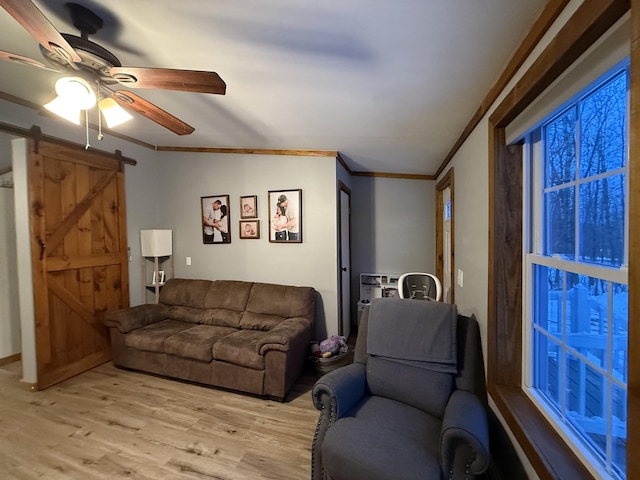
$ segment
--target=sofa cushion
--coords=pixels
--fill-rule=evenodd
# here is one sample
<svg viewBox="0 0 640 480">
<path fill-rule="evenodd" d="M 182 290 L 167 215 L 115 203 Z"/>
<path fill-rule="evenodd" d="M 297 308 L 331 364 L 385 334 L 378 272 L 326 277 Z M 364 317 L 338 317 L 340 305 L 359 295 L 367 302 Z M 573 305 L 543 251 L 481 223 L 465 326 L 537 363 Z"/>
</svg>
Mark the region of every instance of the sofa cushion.
<svg viewBox="0 0 640 480">
<path fill-rule="evenodd" d="M 228 280 L 219 280 L 210 282 L 204 299 L 203 308 L 231 310 L 232 311 L 241 312 L 245 310 L 249 296 L 253 283 L 249 282 Z"/>
<path fill-rule="evenodd" d="M 134 348 L 139 350 L 155 352 L 164 352 L 164 343 L 167 338 L 183 330 L 193 327 L 193 324 L 169 319 L 168 319 L 137 329 L 125 335 L 124 342 L 127 347 Z"/>
<path fill-rule="evenodd" d="M 160 296 L 159 300 L 162 304 L 184 306 L 199 308 L 204 308 L 207 292 L 212 282 L 208 280 L 186 279 L 176 278 L 172 278 L 168 280 L 160 291 Z"/>
<path fill-rule="evenodd" d="M 255 369 L 264 369 L 264 358 L 260 353 L 260 348 L 263 344 L 262 340 L 267 333 L 256 330 L 240 330 L 217 341 L 213 346 L 213 359 L 219 360 Z"/>
<path fill-rule="evenodd" d="M 230 310 L 207 308 L 198 308 L 183 306 L 170 306 L 168 309 L 168 318 L 181 321 L 199 324 L 214 325 L 218 326 L 238 328 L 239 326 L 242 313 Z"/>
<path fill-rule="evenodd" d="M 240 327 L 246 329 L 269 330 L 287 318 L 300 317 L 308 319 L 310 324 L 315 312 L 315 304 L 314 289 L 310 287 L 300 287 L 260 283 L 254 283 L 250 293 Z"/>
<path fill-rule="evenodd" d="M 392 478 L 397 480 L 423 478 L 441 478 L 438 447 L 441 422 L 421 411 L 393 400 L 379 397 L 368 397 L 345 416 L 340 419 L 327 431 L 322 447 L 323 464 L 330 478 L 338 480 L 384 480 Z"/>
<path fill-rule="evenodd" d="M 207 313 L 206 309 L 184 306 L 173 305 L 168 307 L 167 312 L 167 317 L 174 320 L 198 324 L 203 322 L 203 320 Z"/>
<path fill-rule="evenodd" d="M 234 328 L 206 325 L 197 325 L 170 336 L 165 340 L 164 347 L 166 353 L 186 358 L 194 359 L 206 362 L 210 362 L 213 358 L 212 347 L 215 342 L 226 336 L 238 331 Z"/>
<path fill-rule="evenodd" d="M 268 331 L 275 327 L 284 321 L 286 317 L 275 315 L 263 314 L 246 311 L 244 314 L 240 323 L 240 327 L 243 329 Z"/>
</svg>

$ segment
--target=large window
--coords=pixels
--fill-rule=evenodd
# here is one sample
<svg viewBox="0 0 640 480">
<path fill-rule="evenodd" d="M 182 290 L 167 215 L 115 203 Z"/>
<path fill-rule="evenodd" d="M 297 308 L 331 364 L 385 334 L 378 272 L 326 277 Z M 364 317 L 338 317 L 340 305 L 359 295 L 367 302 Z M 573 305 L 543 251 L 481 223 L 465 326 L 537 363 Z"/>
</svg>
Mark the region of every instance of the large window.
<svg viewBox="0 0 640 480">
<path fill-rule="evenodd" d="M 525 176 L 525 240 L 524 271 L 525 365 L 524 384 L 533 399 L 558 428 L 566 439 L 577 447 L 582 458 L 603 477 L 626 478 L 628 325 L 627 246 L 628 231 L 627 184 L 628 65 L 622 64 L 561 109 L 528 136 Z"/>
</svg>

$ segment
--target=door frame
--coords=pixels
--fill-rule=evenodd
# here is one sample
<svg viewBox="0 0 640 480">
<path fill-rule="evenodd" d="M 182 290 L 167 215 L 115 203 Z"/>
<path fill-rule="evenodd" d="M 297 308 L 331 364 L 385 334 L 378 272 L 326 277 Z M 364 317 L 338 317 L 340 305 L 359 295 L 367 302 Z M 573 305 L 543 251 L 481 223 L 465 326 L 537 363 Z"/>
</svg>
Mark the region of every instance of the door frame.
<svg viewBox="0 0 640 480">
<path fill-rule="evenodd" d="M 444 211 L 442 203 L 443 197 L 443 193 L 446 188 L 450 189 L 451 212 L 450 225 L 450 236 L 451 240 L 450 253 L 450 258 L 451 270 L 450 277 L 451 293 L 450 298 L 453 305 L 455 302 L 455 262 L 454 247 L 455 243 L 454 184 L 454 168 L 452 167 L 446 172 L 442 178 L 436 185 L 436 199 L 435 203 L 436 211 L 436 275 L 444 285 L 444 234 L 443 227 Z"/>
<path fill-rule="evenodd" d="M 343 335 L 343 310 L 344 306 L 342 305 L 343 293 L 345 286 L 342 279 L 342 272 L 341 270 L 342 264 L 342 201 L 341 192 L 346 193 L 349 198 L 349 212 L 351 209 L 351 189 L 345 185 L 342 181 L 338 181 L 337 202 L 337 216 L 338 240 L 337 244 L 338 248 L 338 264 L 339 288 L 338 295 L 340 308 L 338 310 L 338 334 Z M 349 280 L 347 287 L 351 293 L 352 278 L 351 275 L 352 270 L 351 237 L 351 221 L 349 217 L 349 256 L 348 275 Z M 348 305 L 350 312 L 351 310 L 351 305 Z"/>
</svg>

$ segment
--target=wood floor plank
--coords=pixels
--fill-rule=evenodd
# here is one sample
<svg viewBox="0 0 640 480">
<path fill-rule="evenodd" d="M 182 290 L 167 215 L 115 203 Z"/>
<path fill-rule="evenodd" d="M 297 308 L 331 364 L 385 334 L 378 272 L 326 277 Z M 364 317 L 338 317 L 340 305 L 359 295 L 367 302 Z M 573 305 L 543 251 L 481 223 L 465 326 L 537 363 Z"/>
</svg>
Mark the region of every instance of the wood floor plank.
<svg viewBox="0 0 640 480">
<path fill-rule="evenodd" d="M 41 392 L 29 392 L 20 385 L 21 365 L 17 362 L 0 367 L 0 479 L 28 480 L 39 478 L 96 480 L 125 478 L 147 480 L 262 480 L 267 479 L 294 480 L 310 478 L 311 444 L 318 414 L 312 404 L 310 392 L 317 375 L 311 369 L 299 380 L 284 403 L 117 369 L 110 362 Z"/>
</svg>

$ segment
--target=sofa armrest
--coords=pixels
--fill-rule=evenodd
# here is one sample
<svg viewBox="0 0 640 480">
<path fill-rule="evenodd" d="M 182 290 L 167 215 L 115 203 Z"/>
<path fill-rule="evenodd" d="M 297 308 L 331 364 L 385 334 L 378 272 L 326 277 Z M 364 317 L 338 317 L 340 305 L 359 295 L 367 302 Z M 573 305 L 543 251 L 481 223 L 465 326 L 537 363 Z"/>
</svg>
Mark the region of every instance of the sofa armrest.
<svg viewBox="0 0 640 480">
<path fill-rule="evenodd" d="M 265 332 L 259 342 L 259 352 L 262 356 L 269 350 L 273 350 L 288 351 L 291 344 L 299 337 L 304 337 L 306 332 L 310 331 L 310 326 L 308 320 L 296 317 L 285 320 L 271 330 Z"/>
<path fill-rule="evenodd" d="M 168 307 L 163 304 L 144 304 L 129 308 L 113 311 L 106 314 L 104 318 L 104 322 L 107 327 L 113 328 L 117 328 L 120 333 L 124 334 L 147 325 L 158 322 L 167 318 L 168 312 Z"/>
<path fill-rule="evenodd" d="M 445 410 L 441 431 L 440 442 L 440 457 L 442 470 L 445 475 L 451 478 L 468 478 L 469 474 L 478 475 L 484 472 L 489 466 L 489 438 L 487 414 L 484 406 L 477 396 L 464 390 L 456 390 L 451 396 Z"/>
</svg>

